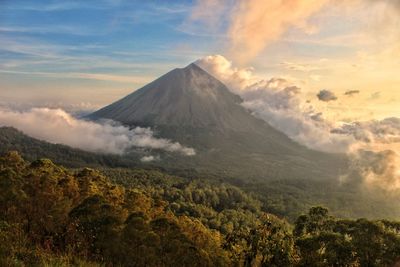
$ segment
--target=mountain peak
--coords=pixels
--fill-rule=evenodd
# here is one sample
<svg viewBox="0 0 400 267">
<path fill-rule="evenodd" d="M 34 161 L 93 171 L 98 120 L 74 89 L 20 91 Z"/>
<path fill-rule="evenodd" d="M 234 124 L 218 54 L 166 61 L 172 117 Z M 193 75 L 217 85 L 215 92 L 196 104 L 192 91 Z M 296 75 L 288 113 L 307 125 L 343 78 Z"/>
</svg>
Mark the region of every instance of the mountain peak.
<svg viewBox="0 0 400 267">
<path fill-rule="evenodd" d="M 183 68 L 177 68 L 185 71 L 198 71 L 205 72 L 205 71 L 193 62 L 194 63 L 191 63 L 185 67 Z"/>
<path fill-rule="evenodd" d="M 186 80 L 188 83 L 190 79 L 195 83 L 201 83 L 199 84 L 191 84 L 190 86 L 186 84 L 187 89 L 199 89 L 199 87 L 203 88 L 211 88 L 217 86 L 221 86 L 226 87 L 221 82 L 206 71 L 194 63 L 192 63 L 182 68 L 177 68 L 161 77 L 162 78 L 170 77 L 171 76 L 178 75 L 177 79 L 183 81 L 181 80 Z M 209 82 L 209 84 L 203 84 L 200 82 Z"/>
<path fill-rule="evenodd" d="M 145 86 L 122 99 L 92 114 L 90 118 L 106 118 L 115 120 L 130 125 L 146 125 L 150 126 L 163 125 L 175 125 L 195 127 L 214 127 L 221 128 L 231 127 L 235 124 L 236 119 L 232 116 L 240 114 L 246 111 L 238 104 L 242 100 L 237 96 L 232 93 L 218 80 L 195 64 L 192 63 L 183 68 L 178 68 L 171 71 Z"/>
<path fill-rule="evenodd" d="M 215 98 L 215 90 L 221 90 L 217 88 L 223 88 L 229 91 L 222 83 L 210 74 L 194 63 L 192 63 L 183 68 L 177 68 L 163 76 L 159 79 L 165 78 L 163 79 L 167 80 L 167 78 L 173 79 L 177 79 L 174 81 L 180 82 L 182 87 L 183 87 L 184 91 L 204 92 L 208 92 L 210 97 Z M 199 96 L 205 96 L 207 95 L 201 94 Z"/>
</svg>

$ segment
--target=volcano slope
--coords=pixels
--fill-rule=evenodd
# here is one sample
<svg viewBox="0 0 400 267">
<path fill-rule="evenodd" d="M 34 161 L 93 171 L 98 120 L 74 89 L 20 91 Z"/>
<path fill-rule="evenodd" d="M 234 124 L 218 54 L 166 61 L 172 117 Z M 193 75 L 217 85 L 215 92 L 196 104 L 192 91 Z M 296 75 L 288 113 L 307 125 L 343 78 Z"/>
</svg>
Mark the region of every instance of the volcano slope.
<svg viewBox="0 0 400 267">
<path fill-rule="evenodd" d="M 235 178 L 240 178 L 245 181 L 254 180 L 258 181 L 296 179 L 329 180 L 336 179 L 346 167 L 346 157 L 342 155 L 325 153 L 311 150 L 293 141 L 283 133 L 273 128 L 266 122 L 255 117 L 241 105 L 241 98 L 231 92 L 224 84 L 193 63 L 186 67 L 175 69 L 125 97 L 89 115 L 88 119 L 110 119 L 132 127 L 139 126 L 152 128 L 158 136 L 180 142 L 181 144 L 195 148 L 197 154 L 191 157 L 172 154 L 167 154 L 160 151 L 151 151 L 161 156 L 160 160 L 149 163 L 154 165 L 179 169 L 193 169 L 198 172 L 225 176 Z"/>
</svg>

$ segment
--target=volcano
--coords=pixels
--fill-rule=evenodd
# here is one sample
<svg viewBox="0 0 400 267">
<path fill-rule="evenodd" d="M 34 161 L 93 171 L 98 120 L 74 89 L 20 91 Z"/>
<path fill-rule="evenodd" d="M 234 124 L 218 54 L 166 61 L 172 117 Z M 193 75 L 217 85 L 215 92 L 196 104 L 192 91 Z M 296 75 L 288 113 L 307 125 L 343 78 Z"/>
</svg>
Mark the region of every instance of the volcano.
<svg viewBox="0 0 400 267">
<path fill-rule="evenodd" d="M 293 141 L 283 133 L 275 129 L 266 122 L 255 117 L 241 105 L 242 99 L 233 93 L 221 82 L 192 62 L 188 67 L 175 69 L 119 100 L 91 114 L 88 118 L 93 120 L 104 119 L 110 119 L 132 127 L 138 126 L 145 127 L 151 127 L 159 137 L 167 138 L 196 149 L 196 155 L 192 157 L 187 157 L 176 155 L 165 155 L 161 161 L 152 163 L 163 167 L 170 166 L 177 168 L 188 168 L 203 172 L 220 174 L 237 177 L 248 177 L 266 179 L 310 178 L 321 179 L 325 177 L 337 177 L 345 163 L 344 156 L 320 152 L 311 150 Z"/>
</svg>

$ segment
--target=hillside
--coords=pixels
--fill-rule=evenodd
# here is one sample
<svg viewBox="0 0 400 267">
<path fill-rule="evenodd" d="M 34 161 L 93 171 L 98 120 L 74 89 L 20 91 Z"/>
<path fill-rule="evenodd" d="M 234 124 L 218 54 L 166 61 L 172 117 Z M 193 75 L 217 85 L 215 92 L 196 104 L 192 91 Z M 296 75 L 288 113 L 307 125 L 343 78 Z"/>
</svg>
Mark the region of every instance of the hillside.
<svg viewBox="0 0 400 267">
<path fill-rule="evenodd" d="M 294 221 L 298 214 L 307 210 L 314 205 L 323 205 L 329 208 L 335 215 L 347 218 L 365 217 L 370 218 L 398 218 L 400 213 L 397 197 L 388 195 L 384 192 L 364 190 L 356 180 L 345 183 L 339 183 L 335 180 L 313 180 L 306 177 L 302 179 L 283 179 L 278 177 L 267 181 L 251 180 L 239 177 L 234 179 L 225 173 L 221 175 L 216 172 L 200 172 L 195 169 L 184 168 L 184 164 L 180 169 L 175 162 L 170 162 L 169 166 L 164 167 L 140 162 L 140 155 L 132 153 L 128 156 L 123 156 L 91 153 L 61 145 L 49 143 L 32 138 L 13 128 L 5 127 L 0 127 L 0 154 L 13 150 L 21 151 L 21 155 L 31 161 L 40 158 L 48 158 L 58 164 L 73 168 L 88 166 L 100 169 L 121 184 L 126 185 L 131 182 L 131 176 L 135 176 L 134 168 L 141 168 L 150 171 L 158 171 L 191 179 L 196 178 L 216 182 L 223 182 L 236 186 L 249 193 L 256 195 L 261 201 L 262 210 L 270 212 Z"/>
<path fill-rule="evenodd" d="M 12 150 L 18 150 L 27 160 L 34 160 L 38 158 L 50 158 L 55 162 L 69 167 L 98 166 L 104 165 L 111 166 L 115 163 L 117 167 L 122 165 L 121 159 L 117 156 L 97 154 L 88 152 L 81 150 L 72 148 L 68 146 L 60 144 L 53 144 L 30 137 L 26 135 L 22 132 L 12 127 L 0 127 L 0 153 L 4 154 L 5 153 Z"/>
</svg>

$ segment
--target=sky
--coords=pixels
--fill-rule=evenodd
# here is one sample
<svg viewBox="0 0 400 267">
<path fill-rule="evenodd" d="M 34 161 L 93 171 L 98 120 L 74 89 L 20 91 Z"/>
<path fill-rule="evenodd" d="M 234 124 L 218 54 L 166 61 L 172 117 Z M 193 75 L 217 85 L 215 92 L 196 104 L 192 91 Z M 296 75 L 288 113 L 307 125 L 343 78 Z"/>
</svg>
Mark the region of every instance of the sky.
<svg viewBox="0 0 400 267">
<path fill-rule="evenodd" d="M 120 98 L 174 68 L 181 67 L 209 55 L 222 55 L 239 68 L 248 68 L 261 78 L 283 77 L 292 81 L 302 88 L 305 100 L 313 103 L 332 117 L 340 116 L 342 120 L 381 118 L 400 115 L 400 74 L 400 5 L 397 0 L 352 0 L 348 1 L 332 0 L 280 0 L 264 1 L 260 0 L 146 1 L 102 0 L 90 1 L 54 1 L 46 0 L 24 1 L 0 0 L 0 103 L 34 106 L 38 105 L 74 109 L 95 109 Z M 339 98 L 335 101 L 321 102 L 316 95 L 322 90 L 332 92 Z M 348 91 L 358 92 L 344 95 Z"/>
</svg>

